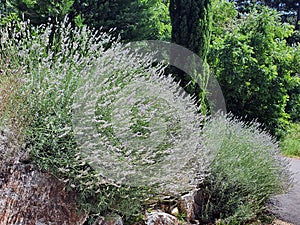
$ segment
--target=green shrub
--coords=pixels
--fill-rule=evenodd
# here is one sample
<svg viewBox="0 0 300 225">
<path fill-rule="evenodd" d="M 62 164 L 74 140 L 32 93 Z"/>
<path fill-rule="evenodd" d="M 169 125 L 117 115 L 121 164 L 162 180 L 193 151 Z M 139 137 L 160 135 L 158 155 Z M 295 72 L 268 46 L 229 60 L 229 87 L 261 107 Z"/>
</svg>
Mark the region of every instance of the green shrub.
<svg viewBox="0 0 300 225">
<path fill-rule="evenodd" d="M 11 24 L 1 30 L 1 58 L 10 52 L 14 52 L 14 60 L 10 64 L 21 69 L 23 84 L 19 92 L 26 93 L 26 98 L 19 103 L 26 111 L 27 125 L 24 132 L 26 146 L 30 151 L 30 160 L 64 181 L 78 192 L 78 201 L 83 208 L 91 214 L 117 213 L 128 219 L 140 210 L 144 200 L 158 191 L 173 190 L 191 188 L 191 182 L 196 182 L 205 175 L 206 170 L 204 157 L 196 157 L 205 154 L 201 136 L 202 116 L 196 113 L 198 110 L 190 97 L 185 97 L 178 92 L 178 85 L 170 78 L 164 78 L 163 65 L 153 66 L 151 55 L 138 55 L 126 47 L 115 41 L 106 33 L 94 33 L 86 27 L 74 29 L 65 21 L 56 26 L 55 33 L 51 24 L 35 27 L 26 22 Z M 88 141 L 87 154 L 83 154 L 86 146 L 85 140 L 79 135 L 80 131 L 88 134 L 89 125 L 96 128 L 100 144 L 99 149 L 90 148 L 94 143 Z M 110 166 L 108 172 L 118 171 L 114 160 L 116 156 L 118 165 L 127 165 L 130 161 L 129 167 L 122 167 L 120 180 L 115 180 L 102 171 L 105 166 Z M 84 114 L 76 114 L 78 107 L 85 113 L 88 108 L 93 112 L 90 121 L 85 119 Z M 146 179 L 136 185 L 121 180 L 132 179 Z M 135 94 L 133 104 L 129 104 L 130 97 Z M 153 170 L 156 162 L 161 166 L 157 170 Z M 157 126 L 164 133 L 155 133 Z M 127 113 L 124 120 L 118 116 Z M 74 117 L 74 113 L 79 119 L 79 125 Z M 148 184 L 145 175 L 150 179 Z M 181 154 L 184 148 L 186 154 Z M 165 165 L 162 160 L 168 160 Z"/>
<path fill-rule="evenodd" d="M 267 200 L 273 195 L 285 192 L 291 184 L 290 181 L 291 177 L 288 171 L 288 161 L 281 157 L 279 153 L 277 144 L 269 134 L 259 129 L 259 125 L 254 123 L 246 124 L 229 116 L 219 116 L 211 119 L 206 125 L 204 129 L 204 134 L 206 137 L 207 148 L 211 151 L 212 159 L 210 175 L 204 181 L 200 186 L 200 193 L 202 197 L 201 205 L 201 209 L 198 213 L 202 219 L 221 219 L 230 224 L 241 224 L 246 221 L 254 218 L 264 210 Z"/>
<path fill-rule="evenodd" d="M 290 156 L 295 156 L 300 157 L 300 124 L 293 124 L 289 130 L 288 131 L 286 135 L 283 139 L 280 144 L 281 149 L 285 155 Z"/>
<path fill-rule="evenodd" d="M 216 24 L 219 27 L 213 32 L 212 43 L 208 60 L 209 63 L 215 73 L 223 92 L 227 108 L 230 112 L 246 121 L 258 120 L 270 133 L 278 138 L 282 136 L 289 124 L 290 118 L 295 119 L 299 114 L 299 82 L 295 76 L 299 73 L 299 50 L 297 46 L 292 47 L 287 44 L 286 39 L 292 35 L 293 30 L 290 25 L 281 23 L 280 15 L 276 11 L 268 9 L 264 7 L 258 7 L 258 9 L 240 18 L 220 25 Z M 219 32 L 221 28 L 223 32 Z"/>
</svg>

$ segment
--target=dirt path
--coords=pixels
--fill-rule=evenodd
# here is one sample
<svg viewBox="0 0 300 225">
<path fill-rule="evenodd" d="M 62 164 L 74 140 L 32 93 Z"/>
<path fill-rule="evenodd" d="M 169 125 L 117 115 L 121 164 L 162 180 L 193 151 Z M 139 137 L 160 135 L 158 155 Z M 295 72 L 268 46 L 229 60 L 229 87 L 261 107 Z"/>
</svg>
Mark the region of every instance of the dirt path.
<svg viewBox="0 0 300 225">
<path fill-rule="evenodd" d="M 295 174 L 294 177 L 294 181 L 295 183 L 293 188 L 286 194 L 277 196 L 276 199 L 278 201 L 277 204 L 278 209 L 273 210 L 278 216 L 281 219 L 288 222 L 292 223 L 296 225 L 300 225 L 300 160 L 298 159 L 291 159 L 291 172 Z"/>
</svg>

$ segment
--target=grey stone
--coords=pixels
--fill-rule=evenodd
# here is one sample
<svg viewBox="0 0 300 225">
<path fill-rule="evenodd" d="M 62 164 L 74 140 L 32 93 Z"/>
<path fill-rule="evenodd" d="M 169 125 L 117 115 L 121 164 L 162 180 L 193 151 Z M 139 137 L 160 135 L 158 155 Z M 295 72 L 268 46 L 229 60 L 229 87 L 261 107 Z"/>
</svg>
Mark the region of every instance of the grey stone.
<svg viewBox="0 0 300 225">
<path fill-rule="evenodd" d="M 197 205 L 195 202 L 195 198 L 197 198 L 197 190 L 194 190 L 190 192 L 189 193 L 182 196 L 180 198 L 178 202 L 178 207 L 179 211 L 181 214 L 185 214 L 186 218 L 185 216 L 186 221 L 195 221 L 196 219 L 196 215 L 195 213 L 197 209 Z"/>
<path fill-rule="evenodd" d="M 118 215 L 109 215 L 105 217 L 100 217 L 92 224 L 95 225 L 123 225 L 123 223 L 122 218 Z"/>
<path fill-rule="evenodd" d="M 163 212 L 157 211 L 153 211 L 155 212 L 147 213 L 146 214 L 146 225 L 182 225 L 182 223 L 174 216 Z"/>
</svg>

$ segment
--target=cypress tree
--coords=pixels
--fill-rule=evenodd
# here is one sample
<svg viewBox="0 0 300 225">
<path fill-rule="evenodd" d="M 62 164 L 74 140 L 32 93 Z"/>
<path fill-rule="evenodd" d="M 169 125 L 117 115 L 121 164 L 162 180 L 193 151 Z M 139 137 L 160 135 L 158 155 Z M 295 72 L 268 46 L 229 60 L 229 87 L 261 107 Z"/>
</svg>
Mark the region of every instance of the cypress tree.
<svg viewBox="0 0 300 225">
<path fill-rule="evenodd" d="M 202 59 L 204 63 L 203 65 L 206 65 L 206 60 L 210 42 L 211 35 L 212 17 L 212 0 L 170 0 L 170 4 L 169 8 L 171 20 L 172 30 L 172 42 L 176 44 L 180 45 L 190 50 L 196 54 Z M 174 74 L 176 80 L 180 82 L 181 86 L 190 94 L 194 94 L 198 100 L 203 99 L 203 91 L 200 90 L 199 85 L 192 83 L 194 83 L 191 77 L 190 77 L 182 71 L 172 68 L 172 73 Z M 171 53 L 171 61 L 176 62 L 174 61 L 179 60 L 180 55 L 176 53 L 175 54 Z M 204 74 L 200 75 L 203 76 Z"/>
<path fill-rule="evenodd" d="M 211 0 L 171 0 L 169 10 L 170 8 L 170 13 L 172 28 L 172 42 L 185 47 L 197 54 L 205 62 L 207 54 L 208 51 L 211 33 L 212 18 L 211 5 Z"/>
</svg>

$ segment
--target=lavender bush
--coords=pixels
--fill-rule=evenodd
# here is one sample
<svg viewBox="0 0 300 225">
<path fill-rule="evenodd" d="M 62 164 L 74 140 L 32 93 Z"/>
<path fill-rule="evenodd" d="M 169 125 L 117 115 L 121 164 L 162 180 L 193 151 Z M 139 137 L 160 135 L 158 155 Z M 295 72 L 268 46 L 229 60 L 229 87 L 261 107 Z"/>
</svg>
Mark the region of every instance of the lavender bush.
<svg viewBox="0 0 300 225">
<path fill-rule="evenodd" d="M 146 68 L 139 69 L 133 64 L 141 60 L 133 59 L 128 60 L 128 53 L 118 51 L 122 54 L 116 63 L 114 54 L 114 63 L 105 66 L 98 65 L 93 77 L 88 80 L 79 90 L 76 96 L 76 109 L 74 122 L 75 126 L 75 135 L 80 144 L 81 154 L 101 173 L 102 177 L 109 178 L 111 182 L 118 184 L 126 183 L 134 186 L 147 185 L 160 185 L 159 192 L 177 193 L 194 187 L 204 175 L 205 169 L 205 150 L 201 135 L 201 115 L 197 114 L 197 108 L 190 97 L 179 94 L 180 87 L 170 78 L 164 78 L 162 67 L 153 67 L 145 61 L 141 64 Z M 122 68 L 116 74 L 115 67 Z M 125 68 L 132 68 L 132 72 Z M 144 55 L 143 60 L 148 59 Z"/>
<path fill-rule="evenodd" d="M 170 77 L 164 76 L 164 65 L 155 63 L 151 54 L 143 54 L 111 38 L 108 34 L 92 31 L 87 28 L 74 28 L 65 21 L 54 27 L 50 24 L 32 27 L 29 22 L 21 22 L 0 28 L 0 46 L 1 72 L 5 70 L 5 77 L 0 84 L 0 100 L 5 99 L 5 107 L 1 107 L 1 126 L 11 127 L 17 117 L 21 126 L 13 129 L 24 138 L 19 139 L 30 152 L 30 160 L 52 173 L 78 192 L 78 200 L 81 206 L 91 214 L 98 215 L 109 213 L 118 213 L 127 219 L 139 211 L 144 201 L 158 194 L 175 194 L 192 189 L 198 184 L 202 198 L 199 214 L 200 219 L 209 219 L 220 218 L 231 224 L 239 224 L 254 217 L 262 211 L 268 198 L 273 195 L 285 191 L 290 184 L 290 176 L 288 172 L 288 163 L 279 156 L 277 143 L 255 124 L 244 124 L 233 118 L 222 116 L 213 118 L 204 126 L 203 119 L 190 96 L 186 95 Z M 12 85 L 16 88 L 11 92 L 3 92 L 4 88 Z"/>
<path fill-rule="evenodd" d="M 24 141 L 30 152 L 30 159 L 42 168 L 47 170 L 66 182 L 69 186 L 77 190 L 80 205 L 90 213 L 99 214 L 115 212 L 127 217 L 137 212 L 145 199 L 151 197 L 153 193 L 160 194 L 178 193 L 193 188 L 206 174 L 205 148 L 202 143 L 201 133 L 202 117 L 198 114 L 191 98 L 179 92 L 179 86 L 170 78 L 164 77 L 164 65 L 153 66 L 154 61 L 150 55 L 142 55 L 112 39 L 108 34 L 94 32 L 85 27 L 81 29 L 72 27 L 65 21 L 55 27 L 50 24 L 32 27 L 28 21 L 1 27 L 1 58 L 10 52 L 15 56 L 11 64 L 21 68 L 22 82 L 19 92 L 27 97 L 23 101 L 18 103 L 25 110 L 20 113 L 26 115 L 26 126 L 24 130 Z"/>
<path fill-rule="evenodd" d="M 265 210 L 266 202 L 274 195 L 286 192 L 291 184 L 291 176 L 289 172 L 289 162 L 280 155 L 278 144 L 268 133 L 260 129 L 260 125 L 255 123 L 246 124 L 230 116 L 223 115 L 212 118 L 206 125 L 203 131 L 206 138 L 206 146 L 211 151 L 212 159 L 210 167 L 210 174 L 200 186 L 201 202 L 201 206 L 198 214 L 201 219 L 206 220 L 222 219 L 227 224 L 241 224 L 254 218 Z"/>
</svg>

